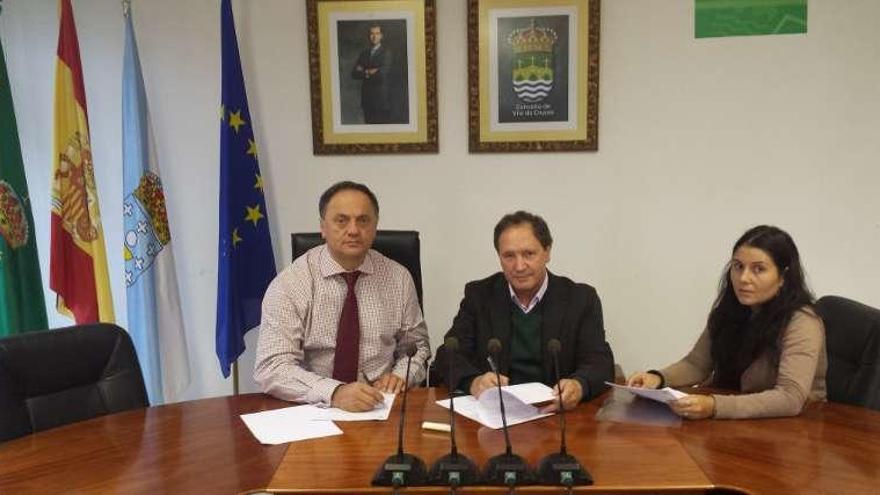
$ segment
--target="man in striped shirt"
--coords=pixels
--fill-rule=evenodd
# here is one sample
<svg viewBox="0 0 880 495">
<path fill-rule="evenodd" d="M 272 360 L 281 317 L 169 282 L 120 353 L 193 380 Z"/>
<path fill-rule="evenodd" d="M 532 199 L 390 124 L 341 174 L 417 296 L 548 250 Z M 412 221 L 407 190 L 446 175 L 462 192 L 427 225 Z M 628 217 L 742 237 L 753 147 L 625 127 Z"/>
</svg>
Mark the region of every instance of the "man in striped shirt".
<svg viewBox="0 0 880 495">
<path fill-rule="evenodd" d="M 430 351 L 429 338 L 411 275 L 406 268 L 371 248 L 376 234 L 379 208 L 375 195 L 363 184 L 345 181 L 331 186 L 321 197 L 319 204 L 321 232 L 326 243 L 307 251 L 279 274 L 269 287 L 264 298 L 254 377 L 264 392 L 285 400 L 332 406 L 351 411 L 364 411 L 372 409 L 383 400 L 381 392 L 398 392 L 403 389 L 407 363 L 406 348 L 415 348 L 408 383 L 417 385 L 424 379 Z"/>
</svg>

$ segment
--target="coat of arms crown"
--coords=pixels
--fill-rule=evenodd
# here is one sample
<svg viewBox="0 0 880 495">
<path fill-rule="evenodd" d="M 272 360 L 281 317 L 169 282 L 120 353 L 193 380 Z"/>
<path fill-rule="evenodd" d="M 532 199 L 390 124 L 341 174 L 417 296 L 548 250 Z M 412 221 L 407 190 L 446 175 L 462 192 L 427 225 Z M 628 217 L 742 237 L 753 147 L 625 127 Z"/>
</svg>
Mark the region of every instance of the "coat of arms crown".
<svg viewBox="0 0 880 495">
<path fill-rule="evenodd" d="M 512 46 L 515 53 L 527 53 L 540 52 L 551 53 L 554 45 L 557 40 L 557 34 L 553 28 L 537 26 L 535 20 L 536 19 L 532 19 L 529 27 L 525 28 L 520 28 L 512 30 L 508 37 L 508 41 Z"/>
</svg>

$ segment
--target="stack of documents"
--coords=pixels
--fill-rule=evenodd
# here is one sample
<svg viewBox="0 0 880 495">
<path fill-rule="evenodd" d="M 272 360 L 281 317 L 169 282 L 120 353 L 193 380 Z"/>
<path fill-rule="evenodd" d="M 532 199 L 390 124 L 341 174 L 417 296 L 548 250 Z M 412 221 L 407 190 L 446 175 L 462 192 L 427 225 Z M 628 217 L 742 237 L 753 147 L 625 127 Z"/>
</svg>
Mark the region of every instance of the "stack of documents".
<svg viewBox="0 0 880 495">
<path fill-rule="evenodd" d="M 541 413 L 539 409 L 531 405 L 554 400 L 553 389 L 541 383 L 527 383 L 501 387 L 501 393 L 503 398 L 508 427 L 514 425 L 549 416 L 553 413 Z M 455 398 L 455 412 L 492 429 L 499 429 L 503 426 L 497 387 L 485 390 L 477 399 L 470 395 Z M 449 409 L 449 398 L 435 402 L 442 407 Z"/>
<path fill-rule="evenodd" d="M 332 421 L 353 421 L 386 420 L 389 416 L 396 394 L 384 393 L 385 400 L 374 409 L 370 411 L 358 413 L 349 412 L 336 408 L 323 408 L 312 405 L 303 405 L 241 415 L 242 420 L 261 444 L 275 445 L 296 441 L 338 435 L 343 433 Z"/>
</svg>

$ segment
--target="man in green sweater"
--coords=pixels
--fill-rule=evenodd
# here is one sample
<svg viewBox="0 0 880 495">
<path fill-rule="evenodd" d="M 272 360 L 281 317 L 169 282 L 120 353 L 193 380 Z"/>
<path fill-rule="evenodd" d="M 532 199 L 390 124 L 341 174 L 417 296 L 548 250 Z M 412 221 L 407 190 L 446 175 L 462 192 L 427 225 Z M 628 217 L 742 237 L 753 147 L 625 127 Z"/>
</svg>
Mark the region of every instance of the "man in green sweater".
<svg viewBox="0 0 880 495">
<path fill-rule="evenodd" d="M 484 279 L 468 283 L 458 313 L 445 337 L 456 337 L 460 348 L 453 358 L 451 383 L 475 396 L 497 384 L 495 374 L 489 371 L 487 342 L 497 338 L 503 346 L 497 358 L 502 385 L 532 382 L 542 382 L 557 389 L 552 357 L 547 354 L 547 343 L 552 339 L 560 340 L 561 348 L 558 354 L 560 373 L 559 386 L 566 409 L 572 408 L 583 400 L 591 399 L 605 390 L 604 381 L 612 381 L 614 364 L 612 352 L 605 338 L 600 300 L 594 288 L 551 273 L 547 269 L 553 240 L 546 222 L 539 216 L 523 211 L 517 211 L 502 218 L 494 229 L 494 242 L 502 271 Z M 446 369 L 448 356 L 445 347 L 438 350 L 438 371 Z M 548 409 L 557 407 L 556 401 Z"/>
</svg>

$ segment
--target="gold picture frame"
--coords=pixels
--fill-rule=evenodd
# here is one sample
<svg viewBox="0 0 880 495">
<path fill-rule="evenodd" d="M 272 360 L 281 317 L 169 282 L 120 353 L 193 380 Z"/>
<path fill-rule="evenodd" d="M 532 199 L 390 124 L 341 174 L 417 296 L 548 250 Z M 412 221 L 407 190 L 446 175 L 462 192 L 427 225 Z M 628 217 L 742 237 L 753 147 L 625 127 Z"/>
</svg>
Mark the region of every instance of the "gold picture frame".
<svg viewBox="0 0 880 495">
<path fill-rule="evenodd" d="M 598 149 L 598 117 L 600 0 L 468 0 L 469 144 L 470 152 L 593 151 Z"/>
<path fill-rule="evenodd" d="M 436 21 L 435 0 L 306 0 L 307 14 L 313 141 L 313 151 L 315 155 L 414 152 L 438 152 L 436 72 Z"/>
</svg>

